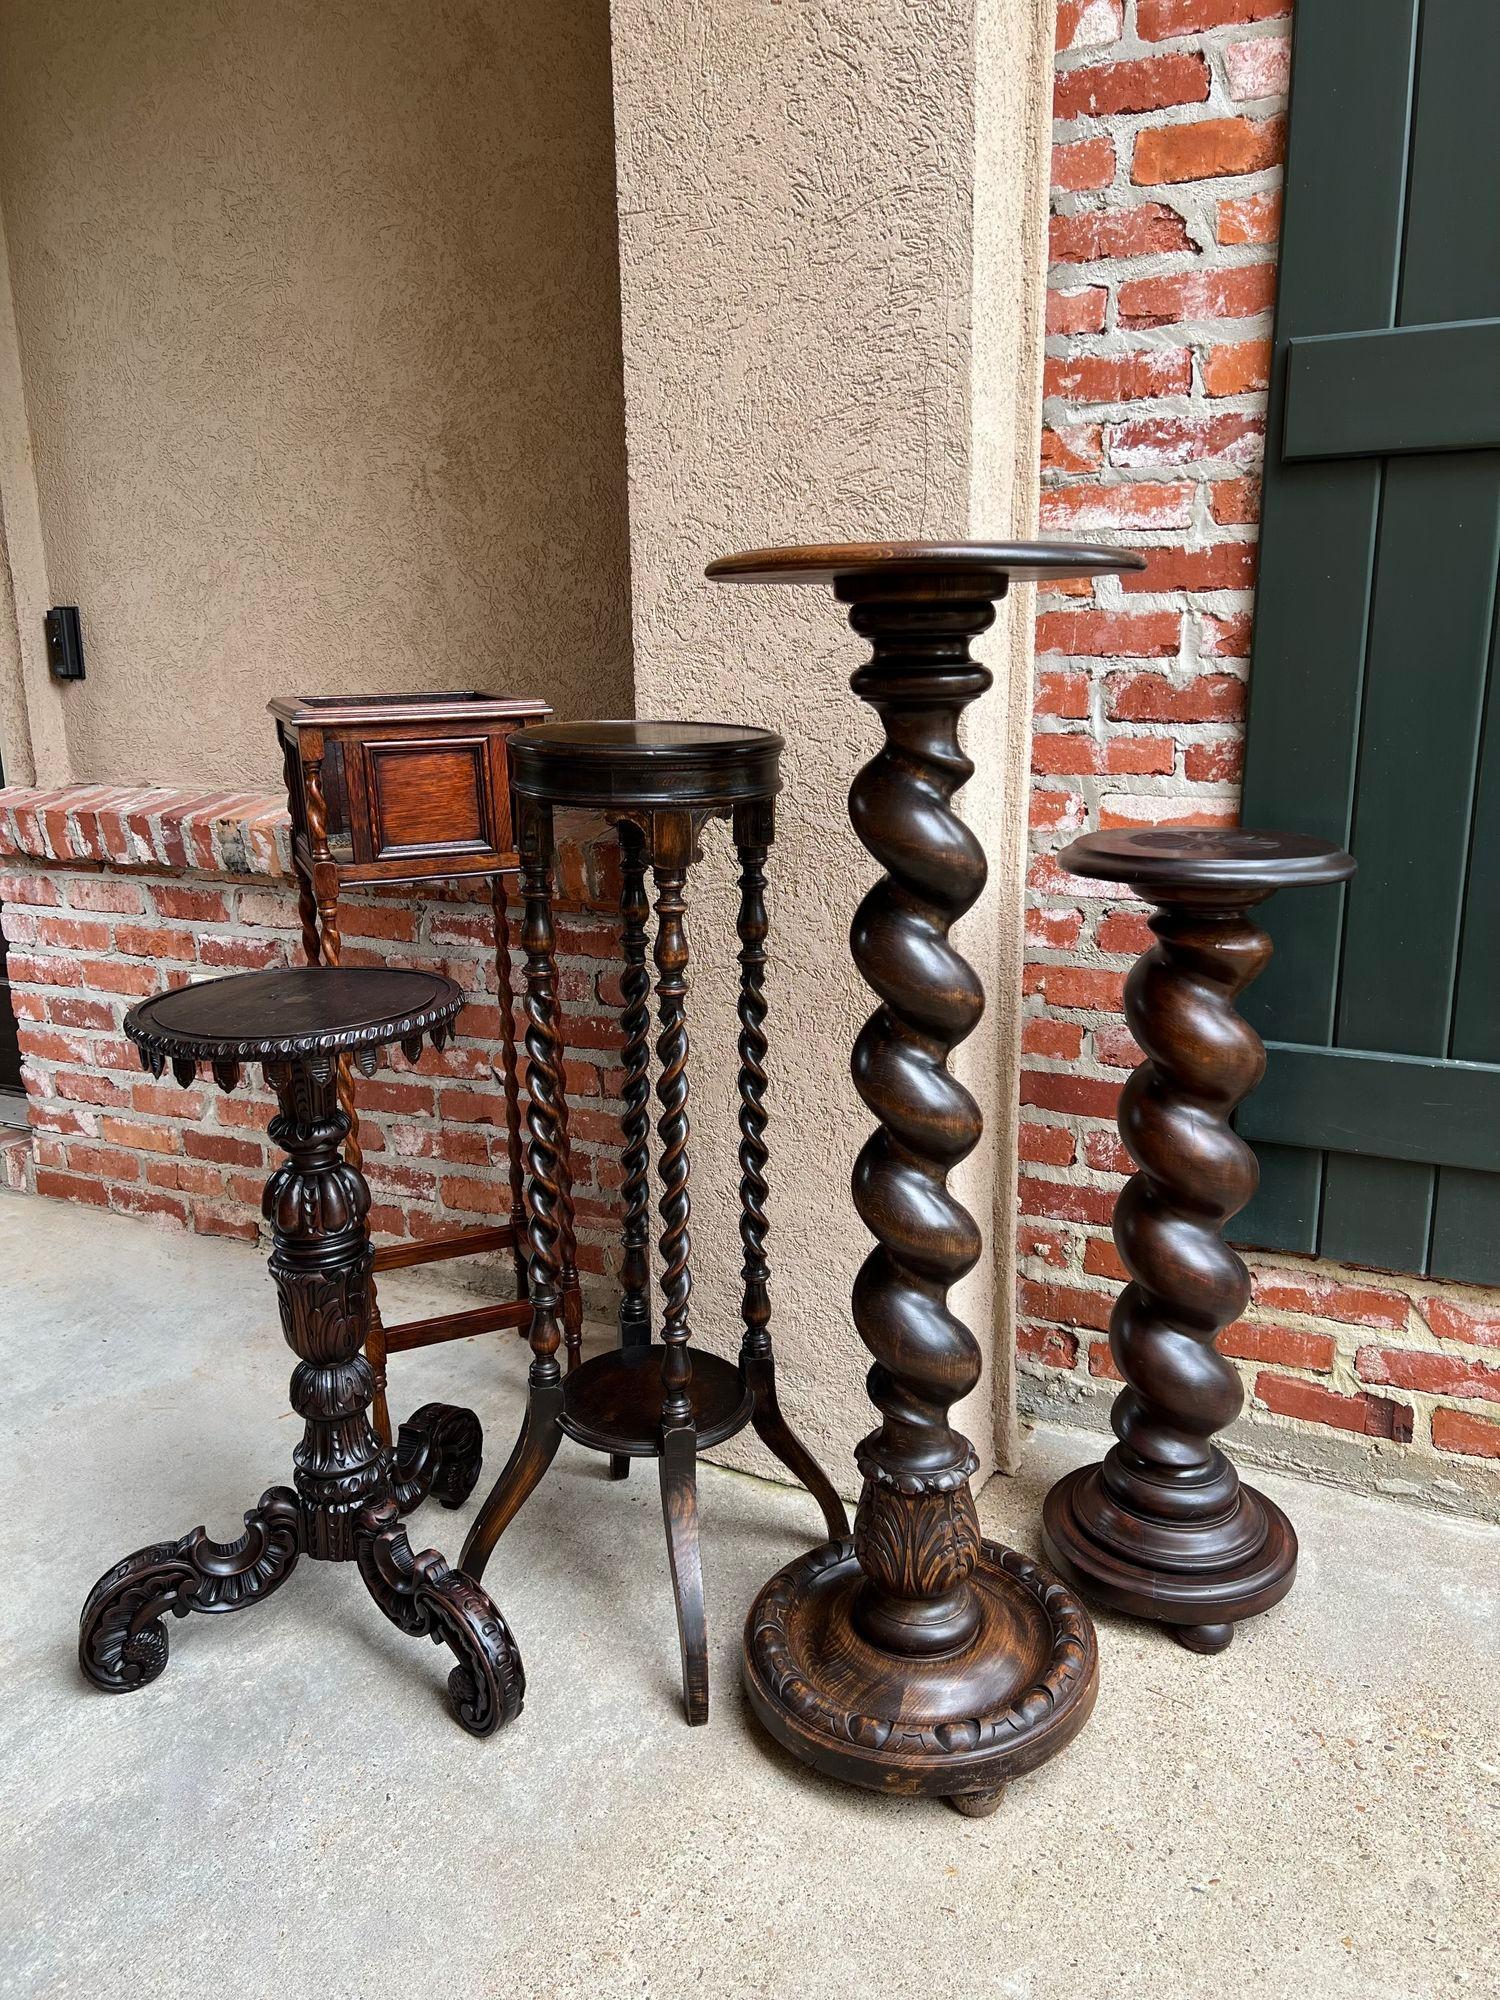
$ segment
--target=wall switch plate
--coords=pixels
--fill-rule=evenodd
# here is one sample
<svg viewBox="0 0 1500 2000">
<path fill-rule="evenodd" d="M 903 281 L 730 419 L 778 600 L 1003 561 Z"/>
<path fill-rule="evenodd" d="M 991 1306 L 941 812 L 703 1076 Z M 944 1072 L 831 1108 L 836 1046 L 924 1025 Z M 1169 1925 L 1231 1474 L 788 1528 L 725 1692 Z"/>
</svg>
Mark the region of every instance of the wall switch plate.
<svg viewBox="0 0 1500 2000">
<path fill-rule="evenodd" d="M 54 678 L 63 681 L 77 681 L 85 678 L 80 615 L 76 605 L 55 606 L 46 613 L 44 622 L 49 665 Z"/>
</svg>

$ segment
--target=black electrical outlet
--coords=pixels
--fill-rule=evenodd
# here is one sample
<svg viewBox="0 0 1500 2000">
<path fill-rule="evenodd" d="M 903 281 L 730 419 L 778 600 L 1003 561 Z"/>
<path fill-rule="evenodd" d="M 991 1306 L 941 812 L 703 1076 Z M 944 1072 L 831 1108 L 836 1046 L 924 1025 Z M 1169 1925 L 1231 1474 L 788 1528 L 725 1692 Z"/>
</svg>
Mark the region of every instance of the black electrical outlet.
<svg viewBox="0 0 1500 2000">
<path fill-rule="evenodd" d="M 75 681 L 85 679 L 85 671 L 79 610 L 75 605 L 55 606 L 47 612 L 44 621 L 49 664 L 53 677 L 62 681 Z"/>
</svg>

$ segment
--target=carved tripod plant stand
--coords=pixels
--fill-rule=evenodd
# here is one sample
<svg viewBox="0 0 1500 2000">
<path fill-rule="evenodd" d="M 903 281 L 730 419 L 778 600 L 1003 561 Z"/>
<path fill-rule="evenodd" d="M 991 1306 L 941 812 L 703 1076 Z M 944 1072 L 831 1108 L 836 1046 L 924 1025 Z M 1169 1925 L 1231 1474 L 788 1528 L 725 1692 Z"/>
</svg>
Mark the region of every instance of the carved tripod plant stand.
<svg viewBox="0 0 1500 2000">
<path fill-rule="evenodd" d="M 974 770 L 959 744 L 960 716 L 992 681 L 968 651 L 1012 582 L 1099 574 L 1143 565 L 1128 553 L 1073 546 L 906 543 L 751 551 L 711 563 L 709 577 L 736 582 L 830 585 L 874 653 L 850 683 L 881 719 L 886 743 L 853 781 L 849 808 L 857 835 L 885 871 L 854 914 L 850 949 L 878 1002 L 852 1052 L 853 1081 L 879 1124 L 854 1165 L 853 1200 L 877 1244 L 855 1279 L 852 1317 L 874 1361 L 867 1383 L 881 1421 L 856 1449 L 863 1487 L 852 1540 L 836 1538 L 773 1576 L 752 1606 L 745 1633 L 745 1684 L 757 1717 L 784 1746 L 825 1773 L 888 1792 L 942 1795 L 971 1817 L 994 1809 L 1008 1780 L 1061 1750 L 1083 1726 L 1093 1706 L 1098 1668 L 1092 1624 L 1077 1597 L 1038 1563 L 981 1537 L 969 1482 L 977 1457 L 948 1414 L 982 1376 L 978 1343 L 947 1305 L 947 1293 L 980 1259 L 981 1231 L 946 1182 L 982 1136 L 979 1106 L 948 1069 L 948 1056 L 977 1026 L 984 1000 L 978 977 L 949 941 L 949 929 L 980 897 L 987 869 L 982 847 L 953 811 L 952 797 Z"/>
<path fill-rule="evenodd" d="M 678 1622 L 687 1720 L 699 1725 L 708 1715 L 706 1615 L 698 1535 L 696 1453 L 750 1426 L 818 1502 L 830 1534 L 847 1533 L 844 1509 L 828 1479 L 785 1421 L 776 1397 L 766 1254 L 765 1032 L 766 861 L 773 834 L 781 739 L 765 730 L 701 723 L 601 722 L 543 726 L 517 735 L 512 744 L 512 788 L 518 804 L 525 917 L 528 1099 L 527 1209 L 530 1232 L 531 1363 L 526 1420 L 511 1458 L 475 1520 L 460 1560 L 478 1578 L 502 1533 L 543 1477 L 564 1435 L 609 1457 L 616 1477 L 625 1476 L 631 1457 L 657 1457 Z M 617 825 L 623 850 L 624 1202 L 621 1347 L 562 1372 L 558 1363 L 559 1130 L 562 1102 L 552 928 L 552 815 L 557 806 L 597 811 Z M 690 1347 L 690 1277 L 686 880 L 706 821 L 729 817 L 739 860 L 739 1148 L 744 1331 L 738 1364 Z M 649 1252 L 649 994 L 646 869 L 656 886 L 657 1081 L 663 1314 L 659 1342 L 653 1344 Z"/>
<path fill-rule="evenodd" d="M 286 1340 L 298 1357 L 289 1400 L 306 1427 L 295 1453 L 294 1487 L 272 1487 L 246 1515 L 244 1535 L 221 1545 L 197 1528 L 179 1540 L 146 1547 L 114 1566 L 91 1590 L 81 1617 L 79 1656 L 84 1675 L 107 1692 L 133 1691 L 156 1679 L 168 1662 L 166 1615 L 223 1614 L 259 1602 L 281 1587 L 300 1557 L 355 1564 L 377 1605 L 403 1632 L 447 1645 L 456 1657 L 448 1688 L 459 1722 L 474 1735 L 485 1736 L 519 1713 L 525 1686 L 520 1658 L 503 1618 L 477 1583 L 430 1550 L 414 1554 L 399 1518 L 432 1491 L 449 1508 L 463 1504 L 478 1478 L 483 1440 L 478 1419 L 464 1408 L 428 1404 L 402 1426 L 395 1451 L 381 1443 L 368 1420 L 374 1381 L 361 1347 L 368 1327 L 372 1255 L 366 1223 L 369 1195 L 360 1171 L 340 1156 L 348 1119 L 339 1102 L 339 1058 L 351 1055 L 365 1074 L 373 1073 L 382 1048 L 395 1042 L 415 1061 L 425 1037 L 441 1048 L 464 999 L 446 978 L 414 971 L 300 969 L 235 976 L 159 995 L 131 1012 L 124 1025 L 148 1069 L 190 1086 L 203 1065 L 222 1089 L 233 1090 L 245 1064 L 260 1063 L 279 1103 L 269 1133 L 289 1157 L 268 1181 L 262 1209 L 272 1229 L 271 1262 Z"/>
<path fill-rule="evenodd" d="M 1265 1073 L 1266 1049 L 1235 1003 L 1270 958 L 1270 940 L 1248 914 L 1279 888 L 1336 883 L 1354 874 L 1353 858 L 1331 843 L 1296 835 L 1233 830 L 1163 828 L 1095 834 L 1073 842 L 1058 859 L 1074 875 L 1125 883 L 1156 908 L 1150 925 L 1158 941 L 1135 965 L 1124 989 L 1127 1022 L 1146 1055 L 1121 1094 L 1118 1131 L 1138 1168 L 1115 1202 L 1114 1237 L 1130 1278 L 1111 1315 L 1109 1348 L 1125 1380 L 1110 1413 L 1117 1442 L 1100 1465 L 1081 1467 L 1051 1488 L 1044 1506 L 1044 1546 L 1064 1574 L 1104 1605 L 1163 1623 L 1187 1650 L 1211 1655 L 1230 1645 L 1236 1623 L 1279 1603 L 1294 1583 L 1298 1549 L 1292 1523 L 1266 1496 L 1245 1485 L 1212 1438 L 1238 1416 L 1243 1397 L 1237 1372 L 1214 1348 L 1217 1332 L 1240 1316 L 1251 1297 L 1248 1271 L 1221 1232 L 1253 1195 L 1259 1178 L 1255 1155 L 1228 1120 Z"/>
</svg>

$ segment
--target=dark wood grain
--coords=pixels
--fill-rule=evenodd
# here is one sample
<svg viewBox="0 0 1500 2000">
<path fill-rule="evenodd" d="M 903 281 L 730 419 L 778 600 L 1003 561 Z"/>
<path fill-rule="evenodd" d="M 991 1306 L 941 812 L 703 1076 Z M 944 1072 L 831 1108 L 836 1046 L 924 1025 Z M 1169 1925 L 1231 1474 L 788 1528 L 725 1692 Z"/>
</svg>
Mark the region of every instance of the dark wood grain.
<svg viewBox="0 0 1500 2000">
<path fill-rule="evenodd" d="M 1235 1623 L 1277 1603 L 1293 1586 L 1297 1556 L 1296 1535 L 1282 1511 L 1245 1485 L 1213 1438 L 1239 1415 L 1243 1397 L 1237 1372 L 1215 1349 L 1216 1333 L 1243 1313 L 1251 1295 L 1247 1267 L 1223 1240 L 1224 1225 L 1251 1199 L 1258 1177 L 1255 1155 L 1230 1126 L 1231 1115 L 1265 1072 L 1264 1045 L 1238 1012 L 1238 999 L 1270 959 L 1270 940 L 1247 914 L 1281 886 L 1346 880 L 1355 864 L 1334 845 L 1293 835 L 1190 829 L 1105 833 L 1076 841 L 1058 858 L 1073 874 L 1126 883 L 1157 907 L 1150 924 L 1158 942 L 1136 964 L 1125 986 L 1126 1021 L 1146 1057 L 1121 1094 L 1119 1132 L 1138 1168 L 1115 1203 L 1114 1238 L 1130 1277 L 1110 1320 L 1110 1350 L 1127 1386 L 1115 1398 L 1111 1420 L 1118 1442 L 1100 1466 L 1082 1468 L 1053 1487 L 1044 1506 L 1047 1553 L 1068 1578 L 1111 1607 L 1163 1622 L 1190 1651 L 1218 1652 L 1231 1643 Z"/>
<path fill-rule="evenodd" d="M 521 820 L 528 923 L 527 993 L 532 1119 L 526 1195 L 532 1219 L 533 1364 L 522 1434 L 470 1532 L 462 1566 L 480 1576 L 498 1539 L 549 1467 L 562 1436 L 608 1455 L 613 1476 L 623 1478 L 633 1457 L 657 1458 L 682 1658 L 685 1713 L 694 1725 L 708 1716 L 707 1631 L 698 1529 L 696 1462 L 699 1446 L 720 1442 L 749 1424 L 815 1497 L 829 1524 L 845 1528 L 838 1496 L 777 1405 L 765 1243 L 765 1042 L 766 868 L 782 739 L 746 725 L 640 721 L 552 725 L 525 732 L 512 746 L 512 777 Z M 555 1001 L 550 963 L 551 815 L 554 807 L 594 808 L 616 824 L 622 844 L 625 1223 L 620 1349 L 559 1372 L 549 1303 L 555 1289 L 556 1148 L 553 1137 Z M 707 821 L 730 817 L 741 853 L 740 960 L 742 1242 L 745 1248 L 746 1339 L 737 1367 L 692 1347 L 688 979 L 688 880 Z M 656 970 L 660 1324 L 652 1342 L 649 1242 L 650 955 Z M 655 892 L 655 945 L 648 938 L 648 870 Z"/>
<path fill-rule="evenodd" d="M 450 1507 L 463 1504 L 479 1475 L 483 1435 L 473 1413 L 433 1403 L 410 1418 L 393 1453 L 368 1421 L 375 1380 L 365 1355 L 373 1258 L 366 1223 L 370 1194 L 358 1166 L 344 1153 L 348 1122 L 339 1100 L 340 1063 L 352 1054 L 371 1070 L 382 1049 L 397 1042 L 414 1061 L 426 1038 L 441 1046 L 464 1000 L 460 989 L 441 976 L 409 971 L 343 971 L 326 968 L 248 974 L 163 994 L 131 1011 L 125 1026 L 148 1068 L 190 1084 L 203 1065 L 225 1089 L 235 1087 L 242 1062 L 260 1061 L 279 1105 L 268 1132 L 288 1157 L 267 1182 L 263 1207 L 273 1235 L 270 1262 L 287 1342 L 298 1358 L 289 1398 L 305 1429 L 294 1451 L 294 1486 L 272 1488 L 246 1516 L 245 1534 L 229 1545 L 211 1542 L 200 1527 L 178 1541 L 145 1547 L 105 1573 L 88 1597 L 80 1622 L 80 1665 L 93 1684 L 112 1692 L 136 1690 L 157 1677 L 168 1663 L 166 1615 L 231 1611 L 266 1599 L 286 1580 L 298 1558 L 356 1563 L 378 1604 L 403 1630 L 447 1643 L 456 1660 L 448 1685 L 458 1719 L 473 1734 L 486 1735 L 519 1712 L 525 1684 L 519 1656 L 501 1615 L 475 1582 L 449 1569 L 435 1550 L 413 1553 L 398 1516 L 432 1490 Z"/>
<path fill-rule="evenodd" d="M 822 1771 L 878 1790 L 947 1795 L 971 1816 L 993 1810 L 1008 1780 L 1062 1747 L 1084 1724 L 1093 1702 L 1097 1668 L 1092 1626 L 1075 1595 L 1038 1566 L 981 1538 L 969 1483 L 978 1460 L 948 1412 L 980 1382 L 981 1352 L 946 1296 L 981 1256 L 980 1228 L 948 1187 L 948 1176 L 980 1140 L 980 1108 L 948 1069 L 948 1056 L 976 1027 L 984 1002 L 979 980 L 949 937 L 985 884 L 984 854 L 951 805 L 973 768 L 958 741 L 963 712 L 991 683 L 969 650 L 1013 580 L 1138 568 L 1139 558 L 1069 545 L 885 543 L 749 552 L 710 564 L 709 577 L 738 582 L 831 584 L 873 654 L 851 683 L 880 719 L 885 743 L 853 781 L 849 810 L 858 836 L 884 872 L 855 912 L 850 939 L 857 966 L 879 999 L 852 1054 L 855 1086 L 878 1122 L 854 1169 L 854 1201 L 877 1244 L 855 1280 L 852 1316 L 873 1363 L 867 1382 L 880 1422 L 856 1449 L 863 1486 L 852 1539 L 837 1538 L 774 1576 L 756 1599 L 745 1628 L 745 1684 L 757 1716 L 782 1743 Z"/>
</svg>

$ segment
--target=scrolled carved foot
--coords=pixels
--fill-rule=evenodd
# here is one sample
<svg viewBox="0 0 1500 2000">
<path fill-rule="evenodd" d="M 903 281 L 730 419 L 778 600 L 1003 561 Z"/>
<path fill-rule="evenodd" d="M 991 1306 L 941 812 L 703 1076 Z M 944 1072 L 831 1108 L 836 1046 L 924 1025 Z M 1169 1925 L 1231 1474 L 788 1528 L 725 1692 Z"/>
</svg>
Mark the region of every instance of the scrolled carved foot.
<svg viewBox="0 0 1500 2000">
<path fill-rule="evenodd" d="M 1213 1655 L 1226 1650 L 1233 1640 L 1235 1628 L 1233 1622 L 1192 1625 L 1173 1625 L 1168 1628 L 1176 1641 L 1185 1649 L 1200 1655 Z"/>
<path fill-rule="evenodd" d="M 375 1604 L 405 1633 L 449 1646 L 458 1662 L 449 1675 L 449 1695 L 459 1723 L 473 1735 L 485 1737 L 520 1714 L 526 1683 L 520 1654 L 503 1618 L 483 1589 L 463 1572 L 451 1570 L 437 1551 L 414 1552 L 399 1518 L 396 1500 L 386 1499 L 364 1510 L 359 1522 L 358 1565 Z"/>
<path fill-rule="evenodd" d="M 163 1672 L 170 1654 L 164 1615 L 185 1616 L 189 1612 L 226 1613 L 268 1597 L 290 1575 L 302 1547 L 302 1516 L 299 1498 L 288 1488 L 272 1488 L 245 1517 L 245 1533 L 230 1543 L 214 1543 L 200 1526 L 178 1541 L 156 1544 L 133 1553 L 100 1578 L 88 1595 L 80 1620 L 79 1663 L 84 1676 L 105 1692 L 128 1692 L 146 1686 Z"/>
<path fill-rule="evenodd" d="M 454 1509 L 465 1503 L 477 1482 L 482 1465 L 483 1431 L 477 1415 L 465 1408 L 435 1403 L 421 1407 L 400 1425 L 391 1474 L 398 1508 L 402 1515 L 412 1510 L 431 1493 L 445 1508 Z"/>
<path fill-rule="evenodd" d="M 989 1790 L 949 1796 L 946 1801 L 950 1808 L 962 1816 L 970 1818 L 984 1818 L 994 1813 L 1004 1798 L 1007 1786 L 1002 1785 Z"/>
</svg>

